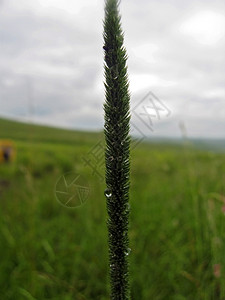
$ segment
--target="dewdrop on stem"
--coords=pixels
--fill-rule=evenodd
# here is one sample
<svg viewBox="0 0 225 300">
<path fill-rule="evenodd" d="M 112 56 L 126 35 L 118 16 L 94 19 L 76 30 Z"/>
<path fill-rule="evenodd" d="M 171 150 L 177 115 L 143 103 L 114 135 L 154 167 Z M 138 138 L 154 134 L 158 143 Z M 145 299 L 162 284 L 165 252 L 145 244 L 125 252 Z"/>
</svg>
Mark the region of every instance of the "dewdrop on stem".
<svg viewBox="0 0 225 300">
<path fill-rule="evenodd" d="M 108 198 L 110 198 L 112 195 L 112 191 L 110 189 L 106 189 L 104 192 L 104 195 Z"/>
<path fill-rule="evenodd" d="M 125 255 L 128 256 L 130 254 L 131 250 L 129 247 L 126 252 L 125 250 Z"/>
</svg>

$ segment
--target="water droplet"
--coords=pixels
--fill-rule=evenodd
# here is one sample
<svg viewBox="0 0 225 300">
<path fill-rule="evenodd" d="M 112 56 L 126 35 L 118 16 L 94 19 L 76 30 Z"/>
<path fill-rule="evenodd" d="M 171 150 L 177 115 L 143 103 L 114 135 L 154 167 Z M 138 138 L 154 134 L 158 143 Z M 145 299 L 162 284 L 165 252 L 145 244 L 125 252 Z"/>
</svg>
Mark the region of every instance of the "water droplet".
<svg viewBox="0 0 225 300">
<path fill-rule="evenodd" d="M 112 191 L 110 189 L 106 189 L 104 193 L 107 198 L 110 198 L 112 195 Z"/>
<path fill-rule="evenodd" d="M 130 254 L 131 250 L 129 247 L 125 253 L 126 257 L 127 256 Z"/>
</svg>

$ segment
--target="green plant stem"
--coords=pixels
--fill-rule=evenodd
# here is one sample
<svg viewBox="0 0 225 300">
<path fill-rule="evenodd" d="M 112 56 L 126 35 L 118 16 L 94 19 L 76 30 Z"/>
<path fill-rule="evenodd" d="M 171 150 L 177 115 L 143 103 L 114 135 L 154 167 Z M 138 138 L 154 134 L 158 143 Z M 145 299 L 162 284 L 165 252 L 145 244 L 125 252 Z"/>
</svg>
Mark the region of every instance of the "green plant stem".
<svg viewBox="0 0 225 300">
<path fill-rule="evenodd" d="M 105 102 L 104 106 L 105 114 L 105 125 L 104 130 L 105 134 L 106 146 L 105 161 L 106 159 L 106 182 L 107 188 L 105 192 L 107 204 L 108 218 L 109 261 L 110 269 L 111 293 L 111 299 L 116 300 L 122 300 L 129 299 L 128 255 L 130 251 L 128 237 L 129 207 L 129 181 L 130 163 L 129 159 L 130 153 L 129 120 L 130 122 L 130 97 L 128 89 L 128 81 L 126 61 L 127 59 L 126 51 L 123 45 L 123 36 L 118 8 L 118 0 L 107 0 L 105 4 L 104 37 L 105 63 Z"/>
</svg>

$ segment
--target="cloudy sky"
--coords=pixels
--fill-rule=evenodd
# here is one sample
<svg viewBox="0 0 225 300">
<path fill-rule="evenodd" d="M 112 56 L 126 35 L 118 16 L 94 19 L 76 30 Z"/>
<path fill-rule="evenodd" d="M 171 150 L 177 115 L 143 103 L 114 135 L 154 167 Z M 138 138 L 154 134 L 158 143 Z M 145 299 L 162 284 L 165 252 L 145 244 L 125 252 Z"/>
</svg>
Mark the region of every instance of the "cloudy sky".
<svg viewBox="0 0 225 300">
<path fill-rule="evenodd" d="M 129 56 L 128 65 L 130 84 L 133 129 L 149 137 L 156 136 L 179 137 L 185 130 L 190 137 L 204 137 L 225 138 L 225 0 L 189 0 L 122 0 L 120 7 L 123 29 L 125 33 L 125 45 Z M 103 76 L 103 56 L 102 21 L 104 17 L 104 0 L 0 0 L 0 116 L 39 123 L 78 129 L 98 130 L 103 127 L 103 105 L 104 99 Z"/>
</svg>

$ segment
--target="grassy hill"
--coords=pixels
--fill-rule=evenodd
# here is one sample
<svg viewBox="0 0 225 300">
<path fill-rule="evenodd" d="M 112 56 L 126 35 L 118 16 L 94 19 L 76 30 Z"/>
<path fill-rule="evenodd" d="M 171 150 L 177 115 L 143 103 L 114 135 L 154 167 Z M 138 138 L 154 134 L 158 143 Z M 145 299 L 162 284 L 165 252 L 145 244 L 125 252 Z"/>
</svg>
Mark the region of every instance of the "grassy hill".
<svg viewBox="0 0 225 300">
<path fill-rule="evenodd" d="M 97 139 L 102 138 L 102 133 L 89 132 L 81 131 L 69 130 L 51 127 L 44 126 L 25 123 L 0 118 L 0 139 L 9 138 L 27 142 L 48 143 L 55 144 L 53 143 L 64 144 L 85 143 L 91 143 Z"/>
<path fill-rule="evenodd" d="M 109 298 L 107 251 L 106 209 L 104 195 L 105 183 L 100 180 L 104 174 L 104 155 L 100 146 L 104 143 L 102 133 L 79 132 L 19 123 L 0 119 L 0 139 L 13 139 L 17 152 L 15 162 L 0 165 L 0 283 L 1 299 L 26 299 L 105 300 Z M 131 288 L 132 299 L 176 300 L 191 299 L 200 300 L 225 299 L 225 186 L 225 154 L 164 143 L 146 143 L 138 146 L 132 153 L 131 175 L 130 262 Z M 79 174 L 79 186 L 87 188 L 88 196 L 83 189 L 66 189 L 62 179 L 73 180 Z M 75 195 L 71 201 L 67 198 L 71 193 Z"/>
</svg>

